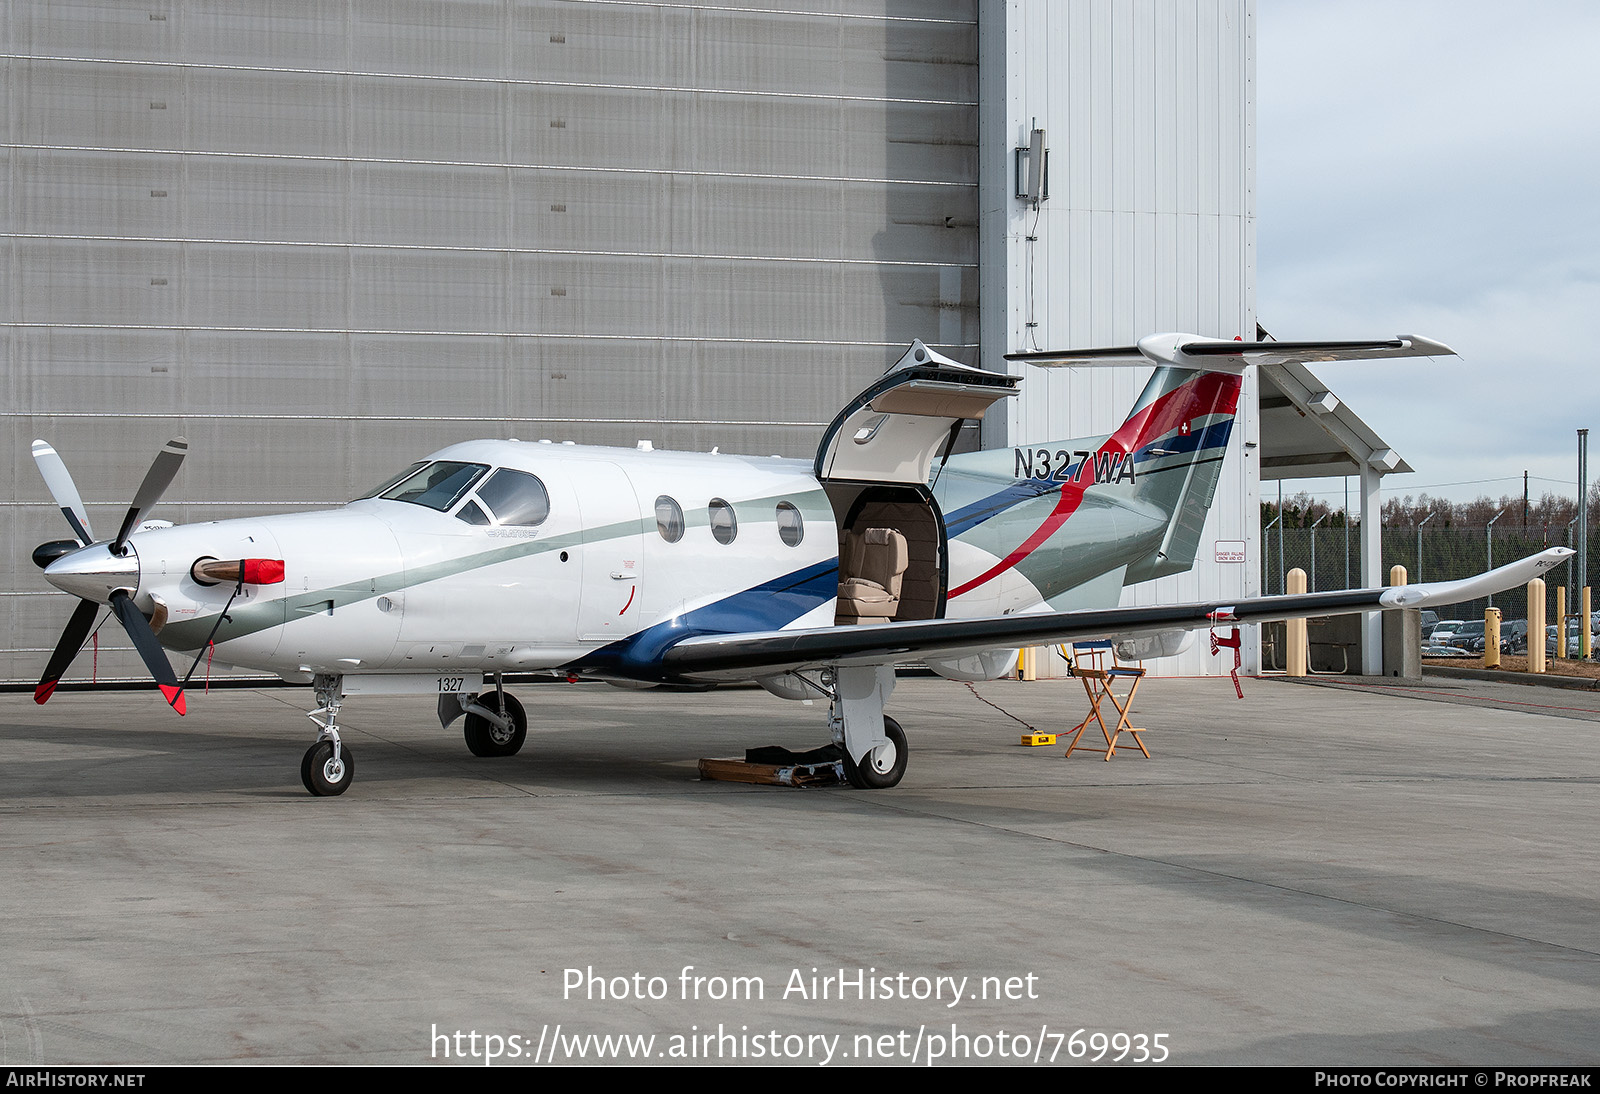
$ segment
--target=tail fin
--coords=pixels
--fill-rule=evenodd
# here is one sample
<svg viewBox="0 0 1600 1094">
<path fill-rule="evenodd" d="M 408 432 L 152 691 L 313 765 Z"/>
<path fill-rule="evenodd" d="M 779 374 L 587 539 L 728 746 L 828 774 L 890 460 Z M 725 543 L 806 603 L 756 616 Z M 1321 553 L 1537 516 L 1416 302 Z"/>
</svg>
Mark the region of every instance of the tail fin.
<svg viewBox="0 0 1600 1094">
<path fill-rule="evenodd" d="M 1212 503 L 1237 410 L 1242 381 L 1238 375 L 1165 367 L 1156 370 L 1123 426 L 1108 439 L 1102 450 L 1121 451 L 1132 470 L 1130 487 L 1134 496 L 1168 514 L 1165 536 L 1155 551 L 1131 563 L 1125 579 L 1128 584 L 1189 570 L 1195 560 L 1208 510 Z"/>
<path fill-rule="evenodd" d="M 948 596 L 953 599 L 984 586 L 1007 570 L 1017 567 L 1046 599 L 1114 569 L 1128 568 L 1119 585 L 1186 570 L 1194 559 L 1232 427 L 1242 382 L 1238 375 L 1166 366 L 1156 371 L 1124 423 L 1109 436 L 1051 443 L 1048 447 L 985 452 L 957 458 L 962 468 L 991 482 L 1004 475 L 1012 484 L 946 511 L 946 530 L 994 556 L 995 562 L 965 581 L 953 581 Z M 1102 514 L 1081 537 L 1055 537 L 1085 503 Z M 1127 518 L 1104 522 L 1108 507 L 1121 510 Z"/>
</svg>

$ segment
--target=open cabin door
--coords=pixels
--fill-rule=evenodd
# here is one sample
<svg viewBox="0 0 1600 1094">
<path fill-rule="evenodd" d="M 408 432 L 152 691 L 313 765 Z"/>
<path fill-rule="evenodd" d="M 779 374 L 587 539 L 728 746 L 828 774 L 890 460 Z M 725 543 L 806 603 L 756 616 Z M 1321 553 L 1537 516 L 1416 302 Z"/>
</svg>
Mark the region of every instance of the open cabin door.
<svg viewBox="0 0 1600 1094">
<path fill-rule="evenodd" d="M 928 484 L 934 461 L 948 454 L 964 419 L 980 419 L 993 403 L 1017 393 L 1018 377 L 985 371 L 945 358 L 916 340 L 902 359 L 842 409 L 824 434 L 815 459 L 815 473 L 831 501 L 839 531 L 840 598 L 836 619 L 839 624 L 939 618 L 944 614 L 948 564 L 944 520 Z"/>
</svg>

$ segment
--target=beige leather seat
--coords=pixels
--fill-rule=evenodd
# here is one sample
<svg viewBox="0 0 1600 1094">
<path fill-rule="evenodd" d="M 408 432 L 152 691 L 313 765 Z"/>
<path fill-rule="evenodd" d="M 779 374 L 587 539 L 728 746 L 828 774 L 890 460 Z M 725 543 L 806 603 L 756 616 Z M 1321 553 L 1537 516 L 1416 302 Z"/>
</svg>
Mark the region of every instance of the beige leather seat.
<svg viewBox="0 0 1600 1094">
<path fill-rule="evenodd" d="M 842 547 L 836 620 L 840 623 L 883 623 L 893 618 L 899 608 L 902 577 L 908 565 L 909 557 L 906 539 L 900 532 L 888 528 L 868 528 L 862 531 L 846 533 Z"/>
</svg>

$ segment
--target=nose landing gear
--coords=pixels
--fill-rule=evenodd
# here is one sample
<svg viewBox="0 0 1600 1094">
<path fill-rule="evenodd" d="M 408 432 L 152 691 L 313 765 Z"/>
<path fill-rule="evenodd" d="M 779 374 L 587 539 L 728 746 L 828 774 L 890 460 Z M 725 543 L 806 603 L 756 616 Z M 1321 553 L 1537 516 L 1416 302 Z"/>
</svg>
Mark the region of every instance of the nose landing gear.
<svg viewBox="0 0 1600 1094">
<path fill-rule="evenodd" d="M 348 747 L 328 740 L 319 740 L 309 748 L 302 759 L 301 770 L 302 782 L 310 793 L 316 796 L 336 796 L 342 794 L 353 781 L 354 767 L 353 754 Z"/>
<path fill-rule="evenodd" d="M 353 781 L 354 770 L 353 753 L 340 739 L 337 723 L 337 715 L 343 699 L 342 676 L 321 674 L 314 677 L 314 688 L 319 707 L 307 716 L 321 729 L 318 739 L 306 752 L 301 763 L 301 776 L 304 787 L 314 796 L 336 796 L 345 792 Z M 318 715 L 326 715 L 325 721 Z"/>
</svg>

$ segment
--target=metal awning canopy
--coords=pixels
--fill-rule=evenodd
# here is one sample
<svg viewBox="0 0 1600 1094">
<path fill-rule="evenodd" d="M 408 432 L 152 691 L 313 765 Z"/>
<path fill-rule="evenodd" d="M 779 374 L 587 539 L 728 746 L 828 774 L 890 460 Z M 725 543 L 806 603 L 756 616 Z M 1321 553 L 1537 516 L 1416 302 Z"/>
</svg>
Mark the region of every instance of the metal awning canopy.
<svg viewBox="0 0 1600 1094">
<path fill-rule="evenodd" d="M 1260 475 L 1263 480 L 1298 479 L 1360 475 L 1365 469 L 1380 476 L 1414 470 L 1303 364 L 1292 363 L 1259 364 Z"/>
<path fill-rule="evenodd" d="M 1258 395 L 1261 479 L 1278 480 L 1355 476 L 1360 479 L 1359 568 L 1358 587 L 1382 585 L 1380 500 L 1382 475 L 1414 470 L 1303 364 L 1296 362 L 1258 364 Z M 1380 613 L 1367 613 L 1362 623 L 1362 675 L 1382 675 Z"/>
</svg>

